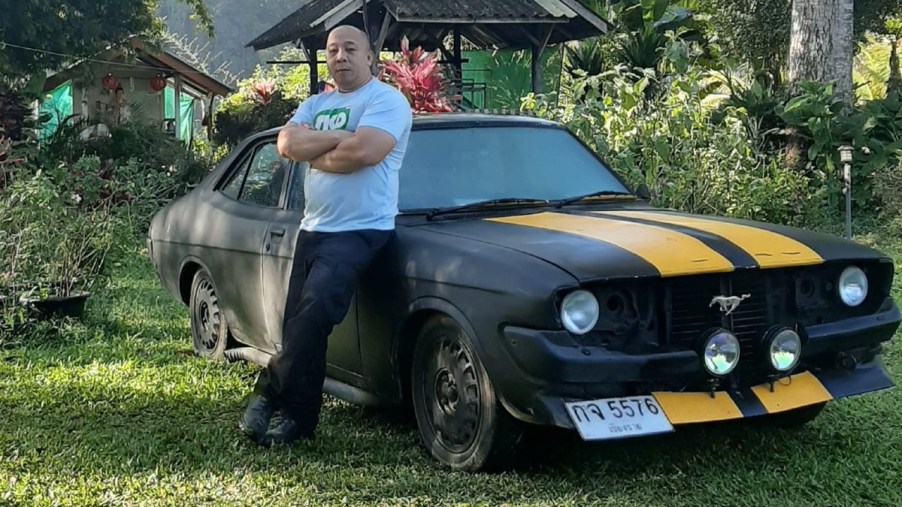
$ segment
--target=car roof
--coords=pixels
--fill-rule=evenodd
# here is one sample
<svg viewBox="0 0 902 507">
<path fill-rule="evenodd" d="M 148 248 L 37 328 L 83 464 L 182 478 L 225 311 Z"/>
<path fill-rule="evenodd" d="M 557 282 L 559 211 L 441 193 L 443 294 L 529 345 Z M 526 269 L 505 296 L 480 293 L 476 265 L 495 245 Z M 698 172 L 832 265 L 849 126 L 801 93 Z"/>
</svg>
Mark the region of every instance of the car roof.
<svg viewBox="0 0 902 507">
<path fill-rule="evenodd" d="M 526 115 L 470 112 L 442 112 L 440 113 L 414 113 L 413 118 L 412 130 L 446 129 L 497 126 L 511 126 L 522 127 L 526 126 L 548 128 L 565 129 L 567 128 L 558 122 Z M 259 140 L 275 138 L 283 127 L 279 126 L 257 132 L 244 138 L 230 151 L 228 156 L 218 162 L 217 169 L 231 166 L 245 151 L 247 147 L 256 144 Z M 214 181 L 221 176 L 221 170 L 212 170 L 209 176 L 209 181 Z"/>
<path fill-rule="evenodd" d="M 441 113 L 415 113 L 413 117 L 412 130 L 435 128 L 446 128 L 482 126 L 530 126 L 563 128 L 558 122 L 530 116 L 510 114 L 479 113 L 469 112 L 443 112 Z M 282 127 L 280 126 L 263 131 L 251 136 L 251 139 L 276 135 Z"/>
</svg>

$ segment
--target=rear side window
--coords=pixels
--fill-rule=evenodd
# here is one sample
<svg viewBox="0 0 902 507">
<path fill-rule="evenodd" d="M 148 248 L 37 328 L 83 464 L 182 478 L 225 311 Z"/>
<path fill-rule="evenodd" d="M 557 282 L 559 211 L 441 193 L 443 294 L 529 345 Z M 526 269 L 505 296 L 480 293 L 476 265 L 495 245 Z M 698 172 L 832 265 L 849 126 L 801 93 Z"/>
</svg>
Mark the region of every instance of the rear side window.
<svg viewBox="0 0 902 507">
<path fill-rule="evenodd" d="M 286 176 L 290 167 L 290 161 L 282 158 L 277 154 L 275 141 L 259 145 L 254 151 L 253 155 L 241 161 L 238 167 L 220 189 L 223 194 L 233 199 L 262 207 L 279 207 Z"/>
<path fill-rule="evenodd" d="M 220 190 L 223 194 L 233 199 L 237 200 L 246 175 L 249 159 L 245 159 L 240 165 L 239 169 L 233 172 L 230 178 Z"/>
</svg>

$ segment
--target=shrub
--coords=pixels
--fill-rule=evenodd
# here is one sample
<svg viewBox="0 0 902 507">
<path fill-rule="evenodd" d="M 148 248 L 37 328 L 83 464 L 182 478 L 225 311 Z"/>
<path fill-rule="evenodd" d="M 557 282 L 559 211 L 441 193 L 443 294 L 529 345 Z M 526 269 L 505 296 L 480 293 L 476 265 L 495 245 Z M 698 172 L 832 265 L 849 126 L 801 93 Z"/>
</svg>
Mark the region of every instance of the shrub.
<svg viewBox="0 0 902 507">
<path fill-rule="evenodd" d="M 869 102 L 845 116 L 841 113 L 842 105 L 834 95 L 832 86 L 814 83 L 802 83 L 800 94 L 790 100 L 778 110 L 781 117 L 801 138 L 808 163 L 806 169 L 817 187 L 825 189 L 829 207 L 837 211 L 844 206 L 839 148 L 845 145 L 851 146 L 855 151 L 851 167 L 853 183 L 853 206 L 857 212 L 873 216 L 873 211 L 879 203 L 873 185 L 873 176 L 889 168 L 895 168 L 902 160 L 902 97 L 899 92 L 889 93 L 886 98 Z"/>
<path fill-rule="evenodd" d="M 650 71 L 633 71 L 618 67 L 601 75 L 576 80 L 575 96 L 584 98 L 580 101 L 568 101 L 558 108 L 549 107 L 549 98 L 530 96 L 524 100 L 524 108 L 562 121 L 610 164 L 612 168 L 634 186 L 644 182 L 651 189 L 654 204 L 695 213 L 710 213 L 789 224 L 817 224 L 823 220 L 823 194 L 811 191 L 809 177 L 784 166 L 779 153 L 763 151 L 745 127 L 747 119 L 741 109 L 726 109 L 717 121 L 713 121 L 709 109 L 703 106 L 702 70 L 690 67 L 685 73 L 661 77 Z"/>
<path fill-rule="evenodd" d="M 285 124 L 298 107 L 298 102 L 284 97 L 281 90 L 276 89 L 268 92 L 268 100 L 243 99 L 241 94 L 233 95 L 231 99 L 224 101 L 216 113 L 213 141 L 215 145 L 233 147 L 252 134 Z"/>
<path fill-rule="evenodd" d="M 215 116 L 213 142 L 217 146 L 234 147 L 246 137 L 258 132 L 285 124 L 297 108 L 301 100 L 307 97 L 309 92 L 309 69 L 307 65 L 298 65 L 293 67 L 275 66 L 264 67 L 258 66 L 251 77 L 238 83 L 238 91 L 232 94 L 220 103 Z M 293 60 L 301 56 L 299 51 L 289 49 L 280 54 L 280 60 Z M 326 76 L 325 66 L 319 65 L 319 75 Z"/>
<path fill-rule="evenodd" d="M 190 186 L 195 185 L 209 172 L 212 162 L 198 150 L 188 148 L 181 142 L 152 124 L 135 121 L 112 127 L 109 137 L 80 140 L 79 133 L 84 126 L 82 122 L 70 119 L 62 124 L 59 130 L 47 139 L 35 156 L 43 167 L 50 167 L 62 163 L 72 165 L 85 156 L 95 156 L 102 162 L 97 174 L 106 181 L 117 174 L 118 168 L 134 163 L 147 173 L 160 173 L 167 176 L 172 184 L 158 189 L 166 193 L 158 195 L 158 199 L 171 199 L 183 192 Z"/>
<path fill-rule="evenodd" d="M 23 98 L 16 92 L 0 87 L 0 135 L 13 140 L 20 140 L 24 138 L 25 134 L 26 120 L 30 112 Z"/>
<path fill-rule="evenodd" d="M 902 195 L 898 192 L 902 185 L 902 163 L 898 163 L 878 171 L 873 175 L 872 185 L 880 211 L 879 215 L 881 227 L 891 236 L 897 237 L 902 236 Z"/>
<path fill-rule="evenodd" d="M 408 38 L 404 36 L 401 41 L 401 54 L 394 59 L 383 63 L 379 78 L 398 88 L 407 99 L 413 111 L 429 113 L 452 111 L 451 98 L 447 83 L 443 76 L 435 55 L 424 51 L 420 46 L 410 51 Z"/>
<path fill-rule="evenodd" d="M 25 321 L 20 303 L 23 299 L 41 299 L 49 297 L 74 295 L 91 290 L 103 272 L 107 255 L 113 247 L 119 221 L 113 213 L 114 201 L 111 196 L 104 196 L 104 183 L 95 175 L 100 161 L 95 158 L 85 158 L 73 167 L 58 167 L 49 172 L 38 170 L 31 174 L 16 179 L 0 196 L 0 218 L 4 239 L 0 252 L 10 261 L 0 268 L 0 297 L 3 301 L 3 319 L 6 328 L 21 326 Z"/>
</svg>

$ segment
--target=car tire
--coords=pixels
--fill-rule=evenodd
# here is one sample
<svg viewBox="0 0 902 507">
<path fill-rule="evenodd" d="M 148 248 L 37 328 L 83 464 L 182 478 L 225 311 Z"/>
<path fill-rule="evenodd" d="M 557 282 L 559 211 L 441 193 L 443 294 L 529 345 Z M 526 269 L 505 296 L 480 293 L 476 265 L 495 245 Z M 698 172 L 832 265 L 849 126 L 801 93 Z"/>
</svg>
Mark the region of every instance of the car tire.
<svg viewBox="0 0 902 507">
<path fill-rule="evenodd" d="M 449 316 L 432 318 L 422 328 L 414 350 L 411 372 L 413 407 L 422 443 L 434 458 L 452 469 L 469 472 L 488 471 L 506 468 L 510 463 L 523 433 L 521 424 L 510 416 L 500 403 L 490 380 L 476 353 L 471 337 Z"/>
<path fill-rule="evenodd" d="M 199 269 L 193 279 L 190 295 L 189 305 L 192 342 L 195 353 L 202 357 L 214 360 L 222 359 L 228 342 L 228 329 L 212 279 L 205 269 Z"/>
<path fill-rule="evenodd" d="M 822 411 L 826 405 L 826 402 L 816 404 L 762 417 L 762 421 L 769 426 L 788 430 L 799 429 L 816 418 Z"/>
</svg>

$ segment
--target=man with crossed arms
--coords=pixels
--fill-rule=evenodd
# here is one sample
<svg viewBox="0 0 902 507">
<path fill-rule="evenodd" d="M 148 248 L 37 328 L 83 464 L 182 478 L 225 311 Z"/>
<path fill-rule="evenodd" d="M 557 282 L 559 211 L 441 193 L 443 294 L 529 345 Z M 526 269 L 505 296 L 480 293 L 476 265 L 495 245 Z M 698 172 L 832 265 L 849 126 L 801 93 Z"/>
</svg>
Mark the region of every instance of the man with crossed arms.
<svg viewBox="0 0 902 507">
<path fill-rule="evenodd" d="M 328 35 L 326 50 L 327 66 L 337 89 L 307 98 L 279 134 L 277 146 L 280 155 L 295 161 L 310 161 L 304 177 L 305 213 L 297 240 L 283 320 L 282 347 L 259 377 L 250 401 L 239 423 L 241 430 L 261 445 L 289 444 L 301 438 L 313 438 L 321 410 L 328 335 L 346 315 L 360 275 L 394 235 L 394 221 L 398 211 L 398 175 L 407 145 L 413 116 L 408 101 L 398 90 L 374 78 L 371 71 L 374 55 L 366 33 L 352 26 L 338 26 Z M 281 411 L 281 423 L 270 430 L 270 421 L 275 411 Z"/>
</svg>

